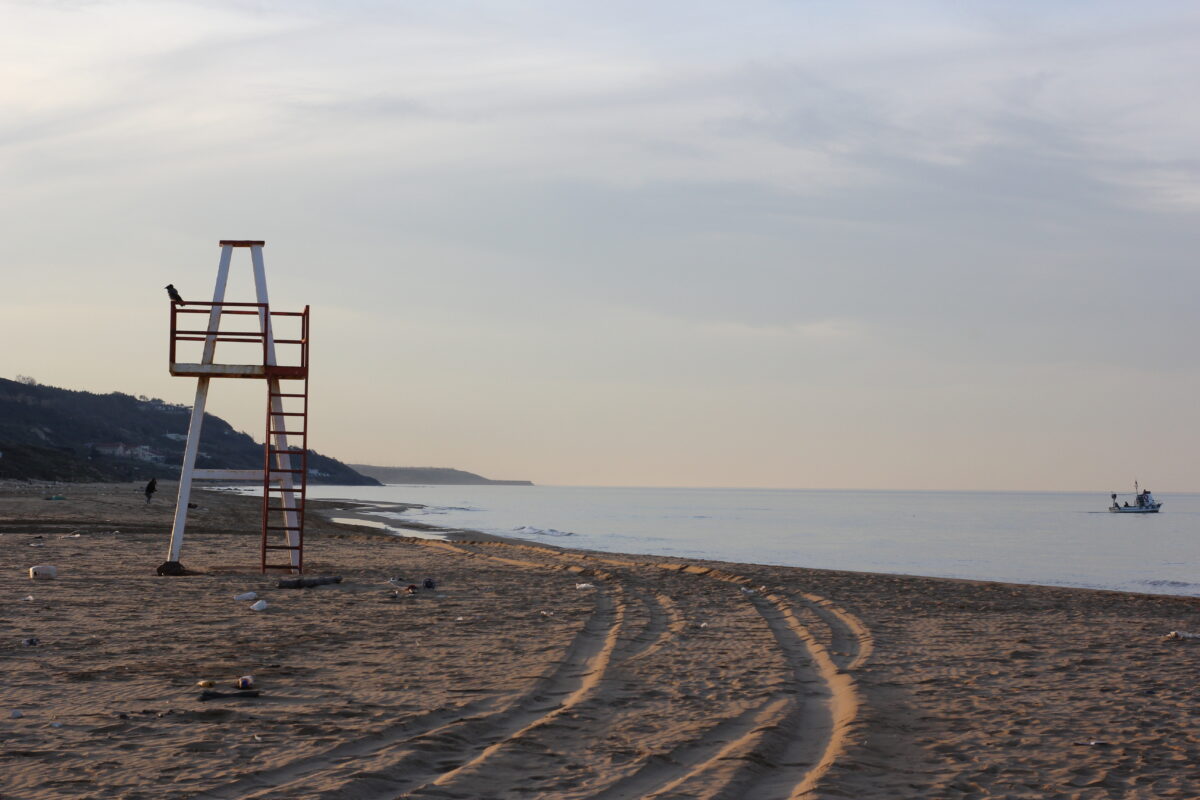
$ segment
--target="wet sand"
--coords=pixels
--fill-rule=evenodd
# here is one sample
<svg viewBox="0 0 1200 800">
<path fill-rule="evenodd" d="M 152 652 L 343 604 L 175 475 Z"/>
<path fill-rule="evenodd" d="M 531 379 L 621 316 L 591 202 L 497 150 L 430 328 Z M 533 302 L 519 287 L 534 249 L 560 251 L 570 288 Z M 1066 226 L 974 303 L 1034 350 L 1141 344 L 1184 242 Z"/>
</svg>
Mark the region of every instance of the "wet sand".
<svg viewBox="0 0 1200 800">
<path fill-rule="evenodd" d="M 154 504 L 146 505 L 139 485 L 0 486 L 0 798 L 789 798 L 793 797 L 1098 798 L 1186 798 L 1200 796 L 1200 729 L 1193 688 L 1200 661 L 1200 640 L 1163 638 L 1171 630 L 1200 632 L 1200 599 L 1182 598 L 565 551 L 496 540 L 401 538 L 328 522 L 320 514 L 346 519 L 363 508 L 312 502 L 306 546 L 307 575 L 339 575 L 343 582 L 306 589 L 276 589 L 277 577 L 258 574 L 257 500 L 223 493 L 199 493 L 181 558 L 194 575 L 156 577 L 167 548 L 175 487 L 164 481 Z M 260 696 L 201 699 L 203 679 L 227 695 L 241 675 L 253 675 Z M 270 606 L 260 613 L 233 597 L 255 590 Z M 55 564 L 57 580 L 30 580 L 29 566 Z M 429 576 L 437 588 L 404 592 Z"/>
</svg>

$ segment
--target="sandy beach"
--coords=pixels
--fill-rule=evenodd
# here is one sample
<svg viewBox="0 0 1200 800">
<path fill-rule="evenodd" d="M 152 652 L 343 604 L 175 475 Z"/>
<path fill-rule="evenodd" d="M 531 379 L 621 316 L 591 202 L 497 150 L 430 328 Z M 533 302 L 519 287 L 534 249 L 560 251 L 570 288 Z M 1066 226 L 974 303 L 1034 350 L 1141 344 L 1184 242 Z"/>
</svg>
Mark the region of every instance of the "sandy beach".
<svg viewBox="0 0 1200 800">
<path fill-rule="evenodd" d="M 258 572 L 258 501 L 225 493 L 199 492 L 181 559 L 193 575 L 157 577 L 168 543 L 175 485 L 162 481 L 157 499 L 147 506 L 139 485 L 0 485 L 0 799 L 46 798 L 867 798 L 1190 798 L 1200 796 L 1200 717 L 1194 699 L 1200 640 L 1163 638 L 1170 631 L 1200 632 L 1200 599 L 588 553 L 452 534 L 448 540 L 394 537 L 320 518 L 350 514 L 334 502 L 311 503 L 305 556 L 308 576 L 341 576 L 341 583 L 287 590 Z M 37 563 L 57 566 L 57 580 L 31 580 L 27 570 Z M 235 681 L 253 675 L 258 697 L 236 696 Z M 269 603 L 260 613 L 234 596 L 253 591 Z M 436 588 L 405 591 L 430 577 Z"/>
</svg>

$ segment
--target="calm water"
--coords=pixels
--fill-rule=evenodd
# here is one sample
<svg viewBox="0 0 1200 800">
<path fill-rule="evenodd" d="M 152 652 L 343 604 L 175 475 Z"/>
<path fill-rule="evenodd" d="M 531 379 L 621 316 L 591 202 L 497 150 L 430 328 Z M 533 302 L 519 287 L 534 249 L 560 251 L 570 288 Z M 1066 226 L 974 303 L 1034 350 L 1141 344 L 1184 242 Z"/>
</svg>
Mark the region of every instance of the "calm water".
<svg viewBox="0 0 1200 800">
<path fill-rule="evenodd" d="M 1112 589 L 1200 596 L 1200 494 L 1158 494 L 1164 510 L 1156 515 L 1107 514 L 1108 493 L 1006 493 L 785 490 L 390 485 L 383 487 L 309 486 L 309 497 L 419 503 L 428 507 L 382 520 L 396 526 L 408 521 L 473 530 L 564 546 L 606 551 L 838 569 Z"/>
</svg>

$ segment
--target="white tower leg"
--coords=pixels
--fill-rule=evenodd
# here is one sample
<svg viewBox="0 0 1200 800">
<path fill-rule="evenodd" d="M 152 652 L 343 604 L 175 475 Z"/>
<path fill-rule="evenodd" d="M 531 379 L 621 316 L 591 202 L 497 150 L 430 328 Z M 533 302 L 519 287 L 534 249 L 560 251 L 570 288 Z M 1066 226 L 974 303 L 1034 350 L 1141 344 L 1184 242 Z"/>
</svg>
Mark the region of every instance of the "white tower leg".
<svg viewBox="0 0 1200 800">
<path fill-rule="evenodd" d="M 196 398 L 192 410 L 179 481 L 177 500 L 167 560 L 169 562 L 179 562 L 186 524 L 190 492 L 198 449 L 210 379 L 206 377 L 199 377 L 197 387 Z M 211 308 L 207 329 L 210 334 L 206 337 L 201 364 L 213 364 L 215 355 L 215 334 L 220 326 L 221 310 L 220 305 L 215 305 Z M 223 246 L 213 296 L 214 304 L 221 304 L 224 299 L 233 247 Z"/>
</svg>

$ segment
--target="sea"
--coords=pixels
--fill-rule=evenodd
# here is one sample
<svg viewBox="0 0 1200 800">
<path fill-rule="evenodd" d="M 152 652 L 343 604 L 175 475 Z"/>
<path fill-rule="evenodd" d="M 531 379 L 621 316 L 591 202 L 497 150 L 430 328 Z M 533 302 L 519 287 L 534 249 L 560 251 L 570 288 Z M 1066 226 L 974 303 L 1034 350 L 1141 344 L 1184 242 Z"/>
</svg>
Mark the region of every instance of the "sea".
<svg viewBox="0 0 1200 800">
<path fill-rule="evenodd" d="M 379 526 L 401 534 L 408 523 L 484 532 L 513 539 L 591 550 L 752 563 L 1196 596 L 1200 594 L 1200 494 L 1155 494 L 1164 504 L 1160 514 L 1108 514 L 1108 493 L 931 492 L 839 490 L 387 485 L 382 487 L 308 486 L 308 497 L 419 504 L 422 508 L 377 516 Z"/>
</svg>

